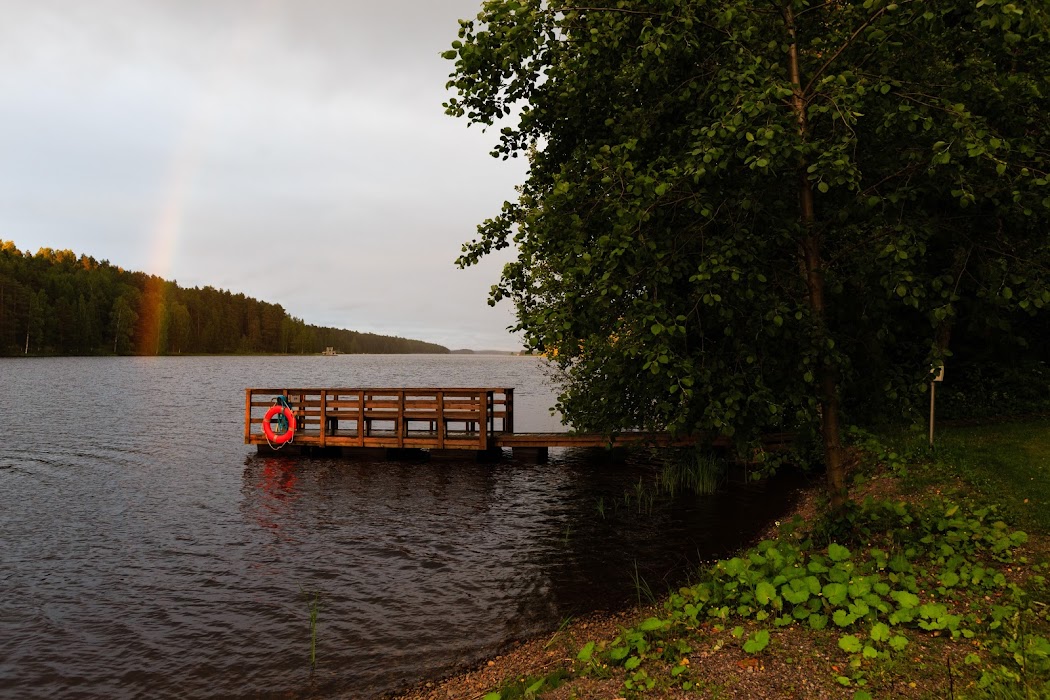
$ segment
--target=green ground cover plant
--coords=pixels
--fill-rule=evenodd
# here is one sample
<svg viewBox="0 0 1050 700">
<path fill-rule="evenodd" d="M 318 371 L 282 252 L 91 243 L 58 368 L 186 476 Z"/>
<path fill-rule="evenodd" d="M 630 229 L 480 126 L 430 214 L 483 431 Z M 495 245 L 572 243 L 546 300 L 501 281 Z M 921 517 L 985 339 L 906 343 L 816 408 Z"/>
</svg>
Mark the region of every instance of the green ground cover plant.
<svg viewBox="0 0 1050 700">
<path fill-rule="evenodd" d="M 662 684 L 689 690 L 694 686 L 688 664 L 682 662 L 696 647 L 690 633 L 713 621 L 716 629 L 731 627 L 745 654 L 762 654 L 771 644 L 771 629 L 800 626 L 816 631 L 833 630 L 845 659 L 836 683 L 861 690 L 856 697 L 873 697 L 867 688 L 879 665 L 902 655 L 916 636 L 931 634 L 962 643 L 974 650 L 965 657 L 972 670 L 963 673 L 978 690 L 1020 683 L 1034 690 L 1050 689 L 1050 642 L 1046 640 L 1045 615 L 1032 608 L 1032 594 L 1008 575 L 1014 565 L 1028 565 L 1015 551 L 1028 540 L 1025 532 L 1008 528 L 991 506 L 971 511 L 957 504 L 937 499 L 921 505 L 870 499 L 850 509 L 842 521 L 824 520 L 802 537 L 794 534 L 763 542 L 739 556 L 718 562 L 693 586 L 684 587 L 667 599 L 663 614 L 649 618 L 613 639 L 602 651 L 611 663 L 621 664 L 627 673 L 625 692 L 638 694 Z M 1047 565 L 1035 565 L 1039 586 Z"/>
<path fill-rule="evenodd" d="M 970 498 L 997 504 L 1008 518 L 1025 528 L 1050 533 L 1050 417 L 1034 416 L 1028 418 L 977 425 L 950 425 L 937 429 L 934 450 L 930 450 L 925 430 L 900 431 L 878 436 L 855 429 L 851 431 L 852 438 L 863 449 L 867 463 L 885 465 L 896 476 L 901 477 L 905 488 L 918 491 L 932 487 L 946 488 L 956 479 L 959 483 L 954 487 Z"/>
</svg>

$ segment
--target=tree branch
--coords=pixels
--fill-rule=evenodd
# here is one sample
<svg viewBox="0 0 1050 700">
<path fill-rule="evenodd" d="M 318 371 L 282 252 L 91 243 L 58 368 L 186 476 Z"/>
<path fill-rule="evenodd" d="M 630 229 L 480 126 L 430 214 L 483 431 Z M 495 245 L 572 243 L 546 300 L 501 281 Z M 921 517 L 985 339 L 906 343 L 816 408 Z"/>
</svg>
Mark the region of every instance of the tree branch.
<svg viewBox="0 0 1050 700">
<path fill-rule="evenodd" d="M 880 9 L 872 15 L 856 29 L 852 35 L 839 48 L 821 67 L 816 70 L 805 87 L 802 91 L 803 95 L 808 94 L 812 86 L 819 78 L 842 53 L 847 48 L 855 41 L 862 31 L 881 16 L 886 13 L 888 6 Z"/>
<path fill-rule="evenodd" d="M 574 6 L 570 7 L 552 7 L 548 8 L 547 12 L 556 13 L 560 12 L 563 13 L 577 11 L 600 11 L 615 12 L 623 14 L 627 14 L 649 16 L 655 16 L 664 13 L 648 11 L 632 10 L 623 8 L 603 7 L 587 7 Z"/>
</svg>

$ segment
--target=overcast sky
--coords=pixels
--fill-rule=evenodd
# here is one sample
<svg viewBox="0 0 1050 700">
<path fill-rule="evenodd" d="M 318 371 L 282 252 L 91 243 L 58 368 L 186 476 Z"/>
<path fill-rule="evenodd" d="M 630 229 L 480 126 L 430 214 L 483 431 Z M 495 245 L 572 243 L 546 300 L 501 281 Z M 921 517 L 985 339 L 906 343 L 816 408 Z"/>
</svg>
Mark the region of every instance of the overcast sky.
<svg viewBox="0 0 1050 700">
<path fill-rule="evenodd" d="M 508 255 L 464 271 L 452 265 L 463 242 L 473 237 L 477 223 L 496 214 L 525 176 L 522 162 L 496 160 L 487 155 L 497 136 L 444 115 L 445 84 L 453 64 L 439 56 L 456 37 L 458 19 L 476 16 L 481 0 L 90 0 L 0 0 L 0 239 L 13 240 L 21 250 L 68 249 L 193 286 L 212 285 L 280 304 L 307 322 L 429 340 L 455 348 L 518 349 L 521 341 L 507 332 L 513 312 L 506 304 L 488 308 L 486 297 Z"/>
</svg>

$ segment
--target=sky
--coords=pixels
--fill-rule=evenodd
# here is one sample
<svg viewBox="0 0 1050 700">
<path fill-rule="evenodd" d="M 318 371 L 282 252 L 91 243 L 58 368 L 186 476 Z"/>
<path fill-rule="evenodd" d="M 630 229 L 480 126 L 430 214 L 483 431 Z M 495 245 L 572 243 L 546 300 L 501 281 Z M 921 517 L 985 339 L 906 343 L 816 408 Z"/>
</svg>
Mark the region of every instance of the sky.
<svg viewBox="0 0 1050 700">
<path fill-rule="evenodd" d="M 512 253 L 508 250 L 464 271 L 453 265 L 462 243 L 474 237 L 477 224 L 497 213 L 525 177 L 525 163 L 490 157 L 499 129 L 486 132 L 444 114 L 445 84 L 454 64 L 439 57 L 457 36 L 459 18 L 474 18 L 482 0 L 91 0 L 0 0 L 0 239 L 12 240 L 20 250 L 66 249 L 173 280 L 186 287 L 210 285 L 278 304 L 309 323 L 421 339 L 456 348 L 519 350 L 521 341 L 505 329 L 514 321 L 512 307 L 487 305 L 488 291 Z"/>
</svg>

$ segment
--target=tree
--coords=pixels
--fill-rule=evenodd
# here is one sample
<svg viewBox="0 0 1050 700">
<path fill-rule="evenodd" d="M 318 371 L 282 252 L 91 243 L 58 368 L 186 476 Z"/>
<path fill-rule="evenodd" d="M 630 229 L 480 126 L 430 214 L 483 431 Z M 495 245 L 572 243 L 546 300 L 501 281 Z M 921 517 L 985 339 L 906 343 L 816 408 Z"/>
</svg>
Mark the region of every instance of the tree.
<svg viewBox="0 0 1050 700">
<path fill-rule="evenodd" d="M 31 349 L 43 350 L 45 341 L 44 332 L 50 308 L 45 290 L 40 290 L 37 294 L 29 294 L 24 354 L 28 354 Z"/>
<path fill-rule="evenodd" d="M 133 288 L 127 288 L 114 302 L 110 314 L 110 332 L 113 338 L 113 354 L 130 354 L 134 349 L 134 337 L 139 315 L 135 310 L 139 305 L 139 292 Z"/>
<path fill-rule="evenodd" d="M 530 169 L 519 198 L 482 225 L 457 262 L 468 266 L 494 250 L 516 244 L 519 257 L 507 265 L 490 301 L 512 298 L 529 347 L 554 356 L 566 379 L 559 406 L 574 426 L 612 433 L 630 427 L 751 437 L 762 431 L 816 426 L 821 436 L 833 507 L 846 501 L 840 434 L 842 405 L 865 406 L 873 393 L 898 408 L 951 352 L 952 331 L 1014 319 L 1011 330 L 1022 331 L 1025 317 L 1050 304 L 1047 232 L 1050 215 L 1050 146 L 1044 121 L 1050 109 L 1050 12 L 1043 2 L 886 0 L 616 0 L 488 0 L 475 21 L 462 21 L 458 39 L 444 57 L 455 60 L 446 112 L 501 131 L 493 156 L 529 158 Z"/>
<path fill-rule="evenodd" d="M 189 312 L 186 306 L 179 302 L 172 302 L 168 314 L 171 319 L 169 337 L 169 351 L 175 354 L 181 354 L 184 348 L 187 347 L 190 335 L 191 323 Z"/>
</svg>

